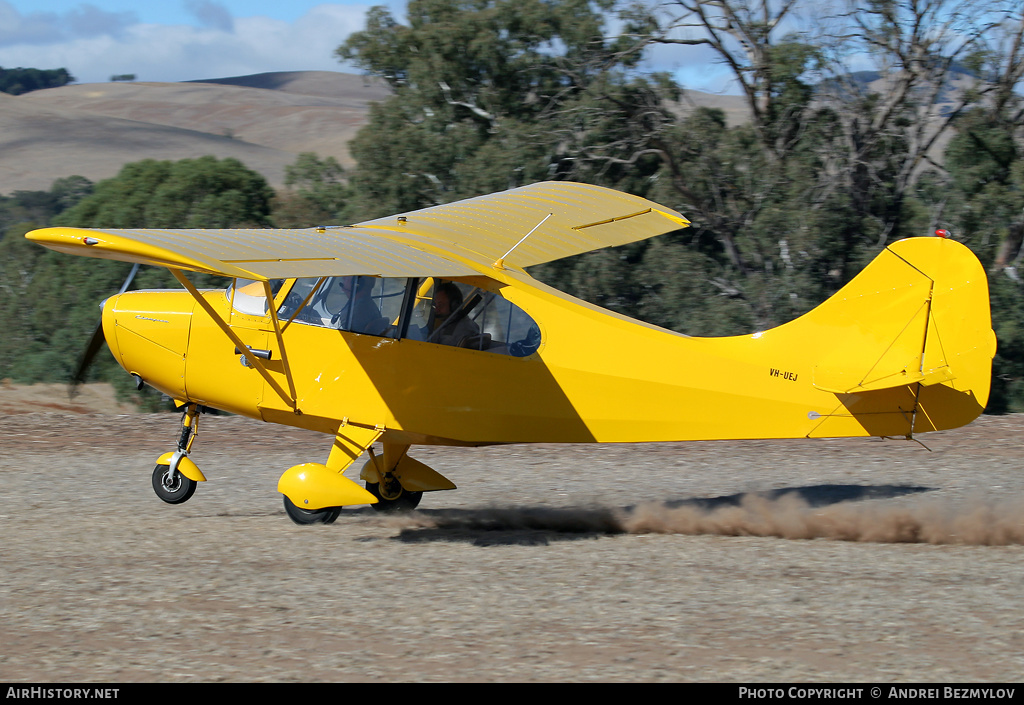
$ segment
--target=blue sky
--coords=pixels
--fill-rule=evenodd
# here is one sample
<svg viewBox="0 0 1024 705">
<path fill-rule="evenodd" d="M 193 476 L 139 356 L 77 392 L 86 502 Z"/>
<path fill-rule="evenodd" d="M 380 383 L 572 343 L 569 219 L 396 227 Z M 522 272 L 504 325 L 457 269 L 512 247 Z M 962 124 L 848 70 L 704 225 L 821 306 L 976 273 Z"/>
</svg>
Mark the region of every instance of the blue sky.
<svg viewBox="0 0 1024 705">
<path fill-rule="evenodd" d="M 332 54 L 351 32 L 362 29 L 367 11 L 372 5 L 387 4 L 400 19 L 406 6 L 404 0 L 377 0 L 330 2 L 299 0 L 166 0 L 159 2 L 132 0 L 0 0 L 0 67 L 67 68 L 80 83 L 106 82 L 114 74 L 135 74 L 140 81 L 179 81 L 251 74 L 269 71 L 317 70 L 354 70 L 339 63 Z M 724 87 L 725 69 L 692 54 L 685 63 L 664 49 L 658 56 L 658 68 L 675 71 L 686 87 L 707 90 Z"/>
<path fill-rule="evenodd" d="M 381 0 L 361 2 L 326 2 L 250 0 L 166 0 L 162 2 L 142 2 L 127 0 L 0 0 L 0 67 L 67 68 L 81 83 L 106 82 L 111 75 L 133 73 L 141 81 L 176 81 L 288 70 L 345 70 L 331 54 L 351 32 L 362 29 L 367 9 Z"/>
</svg>

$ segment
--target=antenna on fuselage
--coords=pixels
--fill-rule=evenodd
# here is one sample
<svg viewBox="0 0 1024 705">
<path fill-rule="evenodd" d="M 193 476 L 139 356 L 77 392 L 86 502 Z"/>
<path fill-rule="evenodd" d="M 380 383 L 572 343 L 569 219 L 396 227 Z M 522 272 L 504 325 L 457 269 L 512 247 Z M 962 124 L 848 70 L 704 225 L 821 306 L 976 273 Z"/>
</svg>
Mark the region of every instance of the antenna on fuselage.
<svg viewBox="0 0 1024 705">
<path fill-rule="evenodd" d="M 504 269 L 504 260 L 521 244 L 552 216 L 554 213 L 549 213 L 532 229 L 501 257 L 493 263 L 493 267 L 497 269 Z"/>
</svg>

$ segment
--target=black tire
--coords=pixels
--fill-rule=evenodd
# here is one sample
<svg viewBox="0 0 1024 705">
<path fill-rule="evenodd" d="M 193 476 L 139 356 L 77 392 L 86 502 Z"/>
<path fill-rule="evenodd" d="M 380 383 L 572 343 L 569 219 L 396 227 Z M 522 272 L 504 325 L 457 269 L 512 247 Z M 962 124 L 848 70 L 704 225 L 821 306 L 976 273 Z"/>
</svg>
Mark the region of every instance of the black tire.
<svg viewBox="0 0 1024 705">
<path fill-rule="evenodd" d="M 308 510 L 300 508 L 290 501 L 286 495 L 283 495 L 283 501 L 285 510 L 290 519 L 295 523 L 300 525 L 325 524 L 333 524 L 341 513 L 342 507 L 327 507 L 315 510 Z"/>
<path fill-rule="evenodd" d="M 169 472 L 169 465 L 157 464 L 152 475 L 152 484 L 155 492 L 162 501 L 171 504 L 180 504 L 189 500 L 195 492 L 199 483 L 186 477 L 178 471 L 174 472 L 173 477 Z"/>
<path fill-rule="evenodd" d="M 403 490 L 401 494 L 396 498 L 392 499 L 386 499 L 381 496 L 379 489 L 379 483 L 365 482 L 365 488 L 377 498 L 378 502 L 372 505 L 373 509 L 380 512 L 406 512 L 414 510 L 419 504 L 422 498 L 423 492 L 419 491 L 414 492 Z"/>
</svg>

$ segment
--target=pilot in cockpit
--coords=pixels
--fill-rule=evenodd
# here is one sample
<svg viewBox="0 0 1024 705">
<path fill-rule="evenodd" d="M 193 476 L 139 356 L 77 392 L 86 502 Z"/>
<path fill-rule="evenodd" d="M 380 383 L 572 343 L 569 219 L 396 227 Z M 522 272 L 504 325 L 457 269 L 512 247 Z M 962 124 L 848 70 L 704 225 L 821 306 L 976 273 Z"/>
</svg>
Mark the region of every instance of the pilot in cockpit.
<svg viewBox="0 0 1024 705">
<path fill-rule="evenodd" d="M 373 301 L 372 294 L 375 278 L 367 276 L 348 276 L 336 278 L 325 297 L 324 306 L 331 315 L 330 326 L 339 329 L 359 333 L 380 334 L 387 323 L 383 317 L 377 304 Z"/>
<path fill-rule="evenodd" d="M 464 340 L 480 334 L 478 325 L 468 317 L 469 310 L 463 308 L 463 295 L 459 288 L 452 282 L 446 282 L 439 285 L 434 293 L 433 304 L 434 315 L 433 322 L 433 329 L 430 334 L 429 341 L 446 345 L 459 346 Z"/>
</svg>

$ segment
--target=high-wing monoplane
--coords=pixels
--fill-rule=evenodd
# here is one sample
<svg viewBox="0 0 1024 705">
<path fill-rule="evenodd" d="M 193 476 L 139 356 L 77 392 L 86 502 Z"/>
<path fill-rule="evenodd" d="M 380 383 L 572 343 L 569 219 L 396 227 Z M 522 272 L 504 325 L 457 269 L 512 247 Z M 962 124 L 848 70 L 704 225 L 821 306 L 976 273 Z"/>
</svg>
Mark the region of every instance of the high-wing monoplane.
<svg viewBox="0 0 1024 705">
<path fill-rule="evenodd" d="M 902 436 L 953 428 L 976 419 L 988 400 L 994 344 L 985 271 L 966 246 L 940 237 L 911 238 L 889 245 L 851 282 L 811 312 L 777 328 L 734 337 L 696 338 L 649 325 L 577 300 L 534 279 L 523 268 L 555 259 L 664 234 L 689 225 L 682 214 L 644 199 L 587 184 L 547 182 L 349 226 L 283 230 L 117 230 L 58 227 L 34 231 L 26 237 L 59 252 L 167 267 L 185 289 L 169 291 L 128 291 L 112 296 L 102 305 L 102 334 L 118 362 L 129 374 L 175 399 L 184 416 L 177 448 L 158 457 L 152 480 L 158 497 L 171 504 L 187 501 L 205 476 L 189 456 L 204 407 L 325 433 L 334 441 L 325 461 L 301 463 L 283 472 L 278 484 L 288 515 L 298 523 L 333 522 L 345 505 L 370 504 L 379 509 L 414 508 L 424 492 L 456 488 L 450 480 L 408 454 L 413 445 L 479 446 L 489 444 L 678 441 L 724 439 Z M 198 290 L 186 272 L 212 273 L 231 280 L 223 289 Z M 362 487 L 342 473 L 366 452 Z"/>
</svg>

